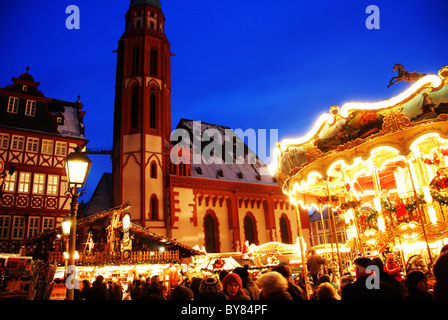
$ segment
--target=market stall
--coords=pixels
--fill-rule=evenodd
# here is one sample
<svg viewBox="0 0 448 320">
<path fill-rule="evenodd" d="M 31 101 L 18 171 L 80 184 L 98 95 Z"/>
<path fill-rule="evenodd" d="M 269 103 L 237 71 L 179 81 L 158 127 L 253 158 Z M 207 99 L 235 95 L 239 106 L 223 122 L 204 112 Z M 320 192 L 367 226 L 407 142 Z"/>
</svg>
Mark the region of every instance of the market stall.
<svg viewBox="0 0 448 320">
<path fill-rule="evenodd" d="M 396 252 L 404 267 L 412 256 L 421 255 L 426 264 L 431 265 L 444 244 L 448 244 L 447 222 L 448 218 L 447 168 L 448 162 L 448 67 L 444 66 L 436 75 L 425 75 L 402 93 L 388 100 L 370 103 L 348 102 L 341 107 L 331 106 L 330 113 L 320 116 L 312 130 L 301 138 L 283 140 L 275 150 L 276 162 L 270 166 L 271 171 L 293 204 L 305 206 L 323 201 L 330 210 L 330 224 L 334 224 L 335 217 L 343 221 L 349 241 L 344 246 L 349 247 L 359 255 L 379 256 L 390 251 Z M 341 274 L 343 269 L 341 250 L 336 240 L 335 247 Z"/>
</svg>

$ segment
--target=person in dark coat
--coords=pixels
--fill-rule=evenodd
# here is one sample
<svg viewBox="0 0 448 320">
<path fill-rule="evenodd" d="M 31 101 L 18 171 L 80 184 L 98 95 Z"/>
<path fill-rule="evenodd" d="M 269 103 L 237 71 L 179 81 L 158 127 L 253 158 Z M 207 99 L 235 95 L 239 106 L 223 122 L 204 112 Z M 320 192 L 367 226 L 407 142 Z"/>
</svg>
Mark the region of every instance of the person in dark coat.
<svg viewBox="0 0 448 320">
<path fill-rule="evenodd" d="M 253 279 L 250 276 L 248 269 L 249 269 L 247 265 L 243 266 L 245 267 L 238 267 L 233 270 L 233 274 L 234 273 L 238 274 L 241 278 L 243 286 L 243 288 L 246 292 L 250 299 L 251 300 L 259 300 L 259 296 L 260 290 Z"/>
<path fill-rule="evenodd" d="M 85 296 L 85 300 L 106 300 L 108 299 L 107 292 L 107 287 L 105 283 L 102 281 L 104 280 L 103 276 L 99 275 L 100 276 L 97 276 L 91 287 L 87 292 Z"/>
<path fill-rule="evenodd" d="M 393 287 L 393 286 L 386 282 L 381 280 L 378 276 L 373 273 L 372 270 L 378 269 L 371 259 L 364 257 L 355 260 L 356 280 L 352 283 L 345 286 L 342 291 L 342 300 L 402 300 L 401 297 Z M 369 266 L 374 266 L 374 268 L 369 268 Z"/>
<path fill-rule="evenodd" d="M 405 278 L 405 284 L 407 291 L 406 300 L 433 300 L 433 295 L 429 291 L 429 287 L 426 276 L 423 272 L 419 271 L 413 271 Z"/>
<path fill-rule="evenodd" d="M 282 265 L 275 267 L 271 270 L 274 271 L 279 272 L 288 282 L 288 288 L 286 291 L 290 294 L 294 301 L 295 300 L 306 300 L 305 293 L 299 286 L 295 285 L 292 281 L 292 272 L 291 267 L 283 265 Z"/>
<path fill-rule="evenodd" d="M 403 300 L 405 297 L 405 289 L 402 283 L 401 283 L 384 271 L 384 264 L 381 258 L 377 257 L 371 260 L 378 266 L 380 273 L 379 275 L 381 280 L 388 283 L 394 287 L 394 288 L 401 297 Z"/>
<path fill-rule="evenodd" d="M 445 246 L 441 252 L 440 256 L 437 259 L 434 265 L 433 269 L 433 273 L 436 279 L 433 290 L 434 298 L 436 300 L 448 300 L 448 251 Z"/>
</svg>

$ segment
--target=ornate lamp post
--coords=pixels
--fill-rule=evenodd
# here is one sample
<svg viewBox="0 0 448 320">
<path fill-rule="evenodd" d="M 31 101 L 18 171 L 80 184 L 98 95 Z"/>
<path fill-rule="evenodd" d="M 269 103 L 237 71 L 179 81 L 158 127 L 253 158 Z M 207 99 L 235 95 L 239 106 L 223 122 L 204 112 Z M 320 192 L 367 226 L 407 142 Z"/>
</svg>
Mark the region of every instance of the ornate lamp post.
<svg viewBox="0 0 448 320">
<path fill-rule="evenodd" d="M 82 153 L 79 147 L 74 150 L 76 151 L 69 154 L 65 160 L 65 168 L 68 182 L 67 195 L 70 195 L 72 199 L 71 204 L 71 211 L 70 215 L 71 219 L 68 264 L 70 271 L 70 275 L 74 277 L 75 256 L 76 244 L 76 227 L 78 204 L 78 197 L 82 195 L 85 191 L 83 188 L 91 166 L 91 161 L 83 151 Z M 67 287 L 67 300 L 74 300 L 74 285 Z M 82 189 L 79 192 L 78 189 Z"/>
<path fill-rule="evenodd" d="M 64 256 L 66 251 L 68 255 L 69 247 L 69 238 L 71 227 L 71 216 L 69 215 L 65 217 L 62 223 L 62 230 L 64 242 L 65 243 Z M 67 272 L 68 260 L 69 259 L 65 258 L 65 270 L 64 274 L 66 275 Z"/>
</svg>

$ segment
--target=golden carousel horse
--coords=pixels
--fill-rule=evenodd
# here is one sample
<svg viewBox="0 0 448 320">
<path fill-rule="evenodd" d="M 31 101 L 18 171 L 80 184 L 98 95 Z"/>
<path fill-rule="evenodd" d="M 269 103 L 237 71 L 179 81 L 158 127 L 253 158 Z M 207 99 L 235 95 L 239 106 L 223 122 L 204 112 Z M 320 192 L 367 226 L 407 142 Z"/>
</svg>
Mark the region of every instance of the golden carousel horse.
<svg viewBox="0 0 448 320">
<path fill-rule="evenodd" d="M 407 81 L 410 87 L 410 82 L 412 81 L 416 81 L 426 75 L 416 72 L 407 72 L 405 68 L 400 64 L 395 64 L 393 71 L 399 70 L 398 71 L 398 76 L 392 78 L 389 83 L 388 88 L 394 84 L 399 82 L 402 81 Z"/>
</svg>

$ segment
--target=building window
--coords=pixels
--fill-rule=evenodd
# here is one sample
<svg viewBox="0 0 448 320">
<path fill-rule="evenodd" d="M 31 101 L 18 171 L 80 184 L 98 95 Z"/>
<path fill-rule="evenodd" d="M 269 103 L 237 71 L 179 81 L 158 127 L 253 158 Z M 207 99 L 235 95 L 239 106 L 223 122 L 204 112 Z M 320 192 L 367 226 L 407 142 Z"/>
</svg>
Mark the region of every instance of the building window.
<svg viewBox="0 0 448 320">
<path fill-rule="evenodd" d="M 43 154 L 47 154 L 51 155 L 53 154 L 53 150 L 54 142 L 53 140 L 43 140 L 42 143 L 42 152 Z"/>
<path fill-rule="evenodd" d="M 152 48 L 150 52 L 150 75 L 155 76 L 159 75 L 158 74 L 158 67 L 157 69 L 158 63 L 158 53 L 156 48 Z"/>
<path fill-rule="evenodd" d="M 6 175 L 5 180 L 4 192 L 15 192 L 16 188 L 16 182 L 17 172 L 15 172 L 11 175 Z"/>
<path fill-rule="evenodd" d="M 280 220 L 280 229 L 281 239 L 282 243 L 287 244 L 292 244 L 292 241 L 290 231 L 290 224 L 288 220 L 285 216 L 282 216 Z"/>
<path fill-rule="evenodd" d="M 42 231 L 45 231 L 49 229 L 53 229 L 54 227 L 54 218 L 49 217 L 45 217 L 43 218 L 42 227 Z"/>
<path fill-rule="evenodd" d="M 159 220 L 159 203 L 158 199 L 156 195 L 152 195 L 150 201 L 150 220 Z"/>
<path fill-rule="evenodd" d="M 26 150 L 27 152 L 31 152 L 35 153 L 38 152 L 39 139 L 37 138 L 28 138 L 27 141 Z"/>
<path fill-rule="evenodd" d="M 157 164 L 153 161 L 151 164 L 150 170 L 151 178 L 157 178 Z"/>
<path fill-rule="evenodd" d="M 9 97 L 9 99 L 7 111 L 9 113 L 17 113 L 18 110 L 19 98 L 13 97 Z"/>
<path fill-rule="evenodd" d="M 30 181 L 31 173 L 25 172 L 21 172 L 19 176 L 19 183 L 18 192 L 23 193 L 29 193 L 30 189 Z"/>
<path fill-rule="evenodd" d="M 244 219 L 244 230 L 245 240 L 249 241 L 250 244 L 258 244 L 256 225 L 256 223 L 254 219 L 251 215 L 248 214 Z"/>
<path fill-rule="evenodd" d="M 28 233 L 27 237 L 32 237 L 37 235 L 38 233 L 39 235 L 39 222 L 40 218 L 38 217 L 29 217 L 28 226 Z"/>
<path fill-rule="evenodd" d="M 0 148 L 4 149 L 8 149 L 9 143 L 9 134 L 0 134 Z"/>
<path fill-rule="evenodd" d="M 11 149 L 14 150 L 20 151 L 24 150 L 24 146 L 25 138 L 22 136 L 13 136 L 12 138 L 12 142 Z"/>
<path fill-rule="evenodd" d="M 10 225 L 11 217 L 9 216 L 0 216 L 0 239 L 8 239 L 9 237 Z"/>
<path fill-rule="evenodd" d="M 33 188 L 33 194 L 44 194 L 45 186 L 45 174 L 34 173 Z"/>
<path fill-rule="evenodd" d="M 27 89 L 27 85 L 23 85 L 22 87 L 22 91 L 25 91 L 26 93 Z"/>
<path fill-rule="evenodd" d="M 59 181 L 59 176 L 53 175 L 48 175 L 47 194 L 48 195 L 58 195 Z"/>
<path fill-rule="evenodd" d="M 215 253 L 219 252 L 219 228 L 218 228 L 216 219 L 213 211 L 213 216 L 212 213 L 208 213 L 204 218 L 204 225 L 205 243 L 206 251 L 210 253 Z"/>
<path fill-rule="evenodd" d="M 65 158 L 67 151 L 67 143 L 65 142 L 56 142 L 55 153 L 55 155 L 60 156 L 64 156 Z"/>
<path fill-rule="evenodd" d="M 33 117 L 35 116 L 36 106 L 36 101 L 28 100 L 27 101 L 25 112 L 25 115 L 28 116 Z"/>
<path fill-rule="evenodd" d="M 16 216 L 13 221 L 12 238 L 13 239 L 23 239 L 24 235 L 25 225 L 25 217 L 20 216 Z"/>
<path fill-rule="evenodd" d="M 156 129 L 156 122 L 157 124 L 156 118 L 157 102 L 157 98 L 156 93 L 154 88 L 151 89 L 150 100 L 150 128 L 152 129 Z"/>
<path fill-rule="evenodd" d="M 137 74 L 139 73 L 139 69 L 140 53 L 139 47 L 135 47 L 133 50 L 132 70 L 132 74 Z"/>
<path fill-rule="evenodd" d="M 139 102 L 139 97 L 138 88 L 137 86 L 132 89 L 131 102 L 131 128 L 138 128 L 138 122 L 139 114 L 138 110 L 139 110 L 138 106 Z"/>
</svg>

